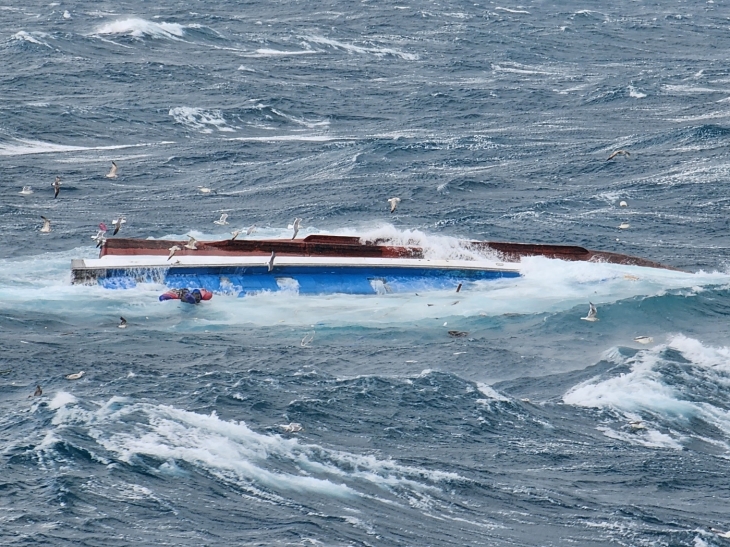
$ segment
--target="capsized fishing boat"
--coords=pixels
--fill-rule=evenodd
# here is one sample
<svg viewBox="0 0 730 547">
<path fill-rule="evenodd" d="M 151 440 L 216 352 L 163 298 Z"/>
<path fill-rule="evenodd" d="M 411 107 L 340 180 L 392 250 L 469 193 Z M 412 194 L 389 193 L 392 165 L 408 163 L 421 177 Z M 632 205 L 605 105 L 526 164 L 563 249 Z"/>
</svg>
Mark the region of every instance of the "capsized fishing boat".
<svg viewBox="0 0 730 547">
<path fill-rule="evenodd" d="M 354 236 L 311 235 L 301 240 L 266 239 L 196 242 L 197 249 L 187 249 L 184 241 L 109 238 L 103 245 L 98 259 L 72 259 L 72 282 L 78 284 L 98 284 L 107 288 L 131 288 L 140 283 L 161 283 L 171 288 L 198 287 L 218 293 L 244 296 L 265 291 L 291 291 L 303 294 L 380 294 L 409 292 L 422 290 L 467 288 L 473 282 L 520 276 L 520 259 L 529 256 L 542 256 L 561 260 L 605 262 L 656 268 L 671 268 L 643 259 L 615 253 L 595 251 L 576 246 L 470 241 L 463 242 L 462 248 L 474 252 L 469 258 L 431 259 L 422 247 L 414 245 L 396 245 L 383 240 L 366 241 Z M 180 249 L 171 253 L 172 246 Z"/>
</svg>

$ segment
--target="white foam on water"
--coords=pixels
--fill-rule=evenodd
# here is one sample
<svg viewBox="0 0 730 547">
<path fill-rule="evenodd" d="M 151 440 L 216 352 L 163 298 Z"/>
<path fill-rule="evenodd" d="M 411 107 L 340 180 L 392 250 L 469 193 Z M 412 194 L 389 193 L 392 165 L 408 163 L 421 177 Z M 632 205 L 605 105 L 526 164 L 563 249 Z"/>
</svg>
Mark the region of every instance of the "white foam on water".
<svg viewBox="0 0 730 547">
<path fill-rule="evenodd" d="M 67 405 L 73 404 L 77 402 L 77 398 L 73 395 L 64 391 L 60 391 L 53 398 L 48 405 L 50 409 L 55 410 Z"/>
<path fill-rule="evenodd" d="M 345 50 L 349 53 L 368 54 L 374 55 L 379 57 L 392 56 L 398 57 L 402 59 L 411 61 L 418 60 L 419 56 L 415 54 L 405 53 L 394 49 L 381 47 L 370 47 L 358 46 L 342 42 L 321 36 L 315 35 L 310 35 L 302 38 L 308 42 L 333 47 L 333 48 Z"/>
<path fill-rule="evenodd" d="M 186 107 L 176 107 L 169 110 L 169 114 L 176 122 L 206 134 L 212 133 L 214 129 L 224 132 L 235 132 L 234 128 L 228 126 L 220 110 L 205 110 L 201 108 Z"/>
<path fill-rule="evenodd" d="M 711 383 L 713 387 L 722 387 L 719 397 L 730 388 L 730 348 L 706 346 L 699 341 L 682 335 L 674 335 L 666 344 L 642 351 L 630 358 L 623 358 L 620 353 L 613 351 L 606 355 L 606 359 L 630 366 L 630 371 L 607 379 L 595 377 L 570 389 L 563 397 L 564 403 L 586 407 L 611 409 L 623 414 L 627 421 L 636 420 L 637 415 L 651 417 L 651 421 L 670 426 L 686 426 L 691 419 L 700 419 L 718 428 L 730 439 L 730 411 L 725 409 L 725 402 L 720 406 L 715 406 L 712 401 L 696 400 L 691 391 L 694 383 Z M 672 434 L 650 429 L 631 433 L 611 431 L 610 435 L 625 440 L 676 447 L 681 446 L 684 436 L 670 430 Z M 690 368 L 682 373 L 691 377 L 693 381 L 673 382 L 665 373 L 667 358 L 663 355 L 668 349 L 678 351 L 690 364 Z M 728 443 L 722 443 L 726 449 L 730 449 Z"/>
<path fill-rule="evenodd" d="M 115 458 L 134 465 L 136 455 L 142 455 L 163 460 L 160 469 L 167 475 L 179 475 L 177 462 L 184 462 L 207 471 L 220 479 L 261 495 L 286 496 L 287 491 L 314 493 L 330 497 L 349 497 L 361 495 L 357 488 L 364 482 L 384 489 L 399 488 L 420 490 L 437 489 L 436 482 L 464 479 L 457 474 L 403 465 L 391 460 L 382 460 L 368 454 L 354 454 L 303 443 L 299 439 L 283 437 L 277 434 L 262 434 L 251 429 L 242 421 L 224 421 L 214 413 L 205 415 L 168 406 L 134 402 L 128 399 L 113 398 L 95 410 L 86 410 L 77 406 L 70 409 L 64 406 L 58 409 L 53 423 L 58 426 L 56 433 L 62 436 L 64 428 L 70 425 L 87 430 L 87 434 Z M 282 461 L 287 468 L 296 467 L 298 474 L 275 469 Z M 268 495 L 260 489 L 269 489 Z"/>
<path fill-rule="evenodd" d="M 630 97 L 639 99 L 647 97 L 647 94 L 640 91 L 636 89 L 633 85 L 629 85 L 629 95 Z"/>
<path fill-rule="evenodd" d="M 526 10 L 521 6 L 518 7 L 518 9 L 513 8 L 501 7 L 498 6 L 494 8 L 497 11 L 501 11 L 514 14 L 530 14 L 530 12 Z"/>
<path fill-rule="evenodd" d="M 177 23 L 155 22 L 150 21 L 140 18 L 131 17 L 126 19 L 119 20 L 103 24 L 95 30 L 94 35 L 123 35 L 141 38 L 146 36 L 154 38 L 159 38 L 178 39 L 184 36 L 186 27 Z"/>
<path fill-rule="evenodd" d="M 15 139 L 10 142 L 0 143 L 0 156 L 12 156 L 47 153 L 61 153 L 98 150 L 116 150 L 128 148 L 142 147 L 169 144 L 173 143 L 170 141 L 164 141 L 156 143 L 145 143 L 126 145 L 88 146 L 78 146 L 58 144 L 41 141 L 26 139 Z"/>
<path fill-rule="evenodd" d="M 47 43 L 39 39 L 48 36 L 46 33 L 38 32 L 29 33 L 25 31 L 20 31 L 12 35 L 11 39 L 17 41 L 23 41 L 47 47 L 52 49 L 52 47 Z"/>
<path fill-rule="evenodd" d="M 308 55 L 320 53 L 319 51 L 315 50 L 303 50 L 289 51 L 270 49 L 266 48 L 256 49 L 255 53 L 250 54 L 246 54 L 242 56 L 247 57 L 257 58 L 264 57 L 276 57 L 291 56 Z"/>
</svg>

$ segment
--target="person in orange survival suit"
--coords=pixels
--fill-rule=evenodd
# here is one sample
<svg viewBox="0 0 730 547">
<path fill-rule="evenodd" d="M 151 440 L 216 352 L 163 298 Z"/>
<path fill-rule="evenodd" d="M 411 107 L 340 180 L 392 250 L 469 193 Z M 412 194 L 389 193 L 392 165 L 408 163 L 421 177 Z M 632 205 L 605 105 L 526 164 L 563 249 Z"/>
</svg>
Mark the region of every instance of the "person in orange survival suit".
<svg viewBox="0 0 730 547">
<path fill-rule="evenodd" d="M 173 289 L 159 296 L 159 300 L 162 301 L 176 299 L 189 304 L 197 304 L 204 300 L 206 301 L 212 299 L 213 293 L 205 289 L 196 289 L 190 290 L 186 288 L 181 289 Z"/>
</svg>

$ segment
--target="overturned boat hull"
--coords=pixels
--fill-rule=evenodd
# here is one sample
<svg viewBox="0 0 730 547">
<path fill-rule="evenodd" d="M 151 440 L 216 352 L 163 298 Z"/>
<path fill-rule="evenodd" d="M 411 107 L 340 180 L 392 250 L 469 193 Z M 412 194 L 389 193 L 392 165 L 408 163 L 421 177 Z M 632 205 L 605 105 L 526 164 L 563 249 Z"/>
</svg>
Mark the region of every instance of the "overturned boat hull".
<svg viewBox="0 0 730 547">
<path fill-rule="evenodd" d="M 182 249 L 170 257 L 169 250 L 172 246 L 184 247 L 184 242 L 159 240 L 109 239 L 102 248 L 98 259 L 77 259 L 72 262 L 72 278 L 74 283 L 97 284 L 107 288 L 130 288 L 145 282 L 161 283 L 172 288 L 197 287 L 220 293 L 244 296 L 264 291 L 289 291 L 305 294 L 381 294 L 459 288 L 475 282 L 520 276 L 520 259 L 525 256 L 543 256 L 568 260 L 599 261 L 653 267 L 664 266 L 631 256 L 585 250 L 583 247 L 485 242 L 466 242 L 466 247 L 486 256 L 477 260 L 433 260 L 425 257 L 423 250 L 416 246 L 394 246 L 381 241 L 365 242 L 356 237 L 314 235 L 301 240 L 256 240 L 197 242 L 198 249 Z"/>
</svg>

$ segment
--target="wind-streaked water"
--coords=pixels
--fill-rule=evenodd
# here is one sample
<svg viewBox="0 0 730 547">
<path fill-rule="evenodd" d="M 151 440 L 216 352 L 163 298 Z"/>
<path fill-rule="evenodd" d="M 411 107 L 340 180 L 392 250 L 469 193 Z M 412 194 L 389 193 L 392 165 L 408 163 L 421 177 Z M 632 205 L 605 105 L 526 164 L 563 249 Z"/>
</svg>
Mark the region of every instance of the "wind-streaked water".
<svg viewBox="0 0 730 547">
<path fill-rule="evenodd" d="M 4 545 L 608 545 L 721 545 L 727 541 L 709 529 L 730 529 L 727 468 L 730 451 L 730 289 L 727 180 L 730 173 L 730 68 L 727 61 L 729 8 L 721 3 L 614 2 L 606 6 L 453 2 L 435 3 L 93 2 L 0 4 L 0 426 L 0 542 Z M 198 306 L 158 301 L 160 284 L 115 291 L 70 284 L 70 259 L 97 255 L 90 235 L 121 213 L 127 217 L 122 236 L 226 238 L 233 229 L 257 224 L 256 237 L 286 237 L 294 217 L 304 218 L 301 233 L 363 234 L 422 244 L 430 257 L 464 256 L 459 238 L 571 244 L 654 259 L 684 271 L 527 259 L 522 278 L 477 283 L 466 291 L 370 296 L 307 296 L 285 291 L 242 298 L 220 295 Z M 583 322 L 590 300 L 598 305 L 600 322 Z M 52 219 L 52 233 L 40 235 L 41 215 Z M 301 422 L 304 431 L 288 435 L 280 425 Z M 50 185 L 57 175 L 64 183 L 56 200 Z M 119 166 L 118 179 L 105 178 L 113 159 Z M 392 216 L 386 199 L 403 198 Z M 229 227 L 212 224 L 227 212 Z M 605 159 L 620 148 L 631 156 Z M 39 383 L 44 396 L 28 398 Z M 64 378 L 83 369 L 80 381 Z"/>
</svg>

